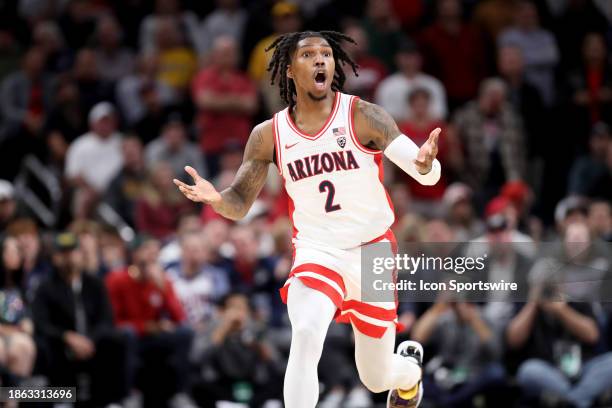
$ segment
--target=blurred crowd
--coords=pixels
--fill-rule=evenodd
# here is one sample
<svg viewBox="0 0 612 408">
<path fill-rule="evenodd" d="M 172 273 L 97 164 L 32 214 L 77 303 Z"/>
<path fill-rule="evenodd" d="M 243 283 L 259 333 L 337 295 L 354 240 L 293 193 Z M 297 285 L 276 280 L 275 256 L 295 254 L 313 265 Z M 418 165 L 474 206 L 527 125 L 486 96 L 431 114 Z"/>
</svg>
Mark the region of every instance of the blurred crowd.
<svg viewBox="0 0 612 408">
<path fill-rule="evenodd" d="M 174 177 L 189 182 L 183 167 L 189 164 L 221 190 L 229 185 L 241 162 L 243 147 L 253 126 L 284 107 L 277 89 L 269 83 L 267 46 L 280 34 L 307 29 L 342 31 L 357 41 L 344 47 L 361 68 L 357 77 L 347 70 L 346 92 L 379 104 L 393 116 L 402 131 L 420 145 L 434 128 L 442 126 L 439 153 L 444 175 L 435 187 L 423 187 L 386 162 L 385 182 L 394 202 L 398 242 L 424 243 L 472 242 L 490 248 L 490 277 L 531 269 L 526 302 L 479 302 L 442 298 L 433 303 L 400 303 L 400 319 L 407 329 L 399 335 L 425 344 L 425 405 L 432 407 L 498 407 L 511 406 L 585 407 L 612 406 L 612 309 L 599 291 L 611 268 L 612 214 L 612 3 L 608 0 L 220 0 L 204 2 L 193 0 L 20 0 L 0 2 L 0 376 L 2 385 L 77 385 L 79 403 L 88 406 L 162 407 L 219 406 L 219 400 L 267 408 L 281 406 L 283 373 L 289 348 L 290 326 L 278 290 L 290 270 L 292 226 L 287 211 L 288 200 L 275 169 L 271 169 L 265 188 L 245 218 L 234 224 L 185 199 L 171 182 Z M 320 365 L 321 407 L 361 408 L 384 404 L 384 398 L 361 387 L 354 365 L 350 327 L 332 324 Z M 569 267 L 560 269 L 591 285 L 579 285 L 569 300 L 559 301 L 541 278 L 553 260 Z M 537 257 L 544 243 L 555 243 L 550 258 Z"/>
</svg>

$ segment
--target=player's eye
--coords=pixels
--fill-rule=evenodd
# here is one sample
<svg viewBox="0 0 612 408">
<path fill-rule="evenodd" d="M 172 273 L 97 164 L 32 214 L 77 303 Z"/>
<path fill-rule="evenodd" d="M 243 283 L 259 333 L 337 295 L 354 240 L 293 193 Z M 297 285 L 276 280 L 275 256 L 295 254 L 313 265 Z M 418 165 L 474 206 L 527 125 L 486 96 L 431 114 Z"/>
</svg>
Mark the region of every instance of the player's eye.
<svg viewBox="0 0 612 408">
<path fill-rule="evenodd" d="M 329 52 L 325 52 L 324 55 L 326 57 L 331 57 L 331 53 Z"/>
<path fill-rule="evenodd" d="M 310 52 L 305 52 L 301 55 L 303 56 L 301 57 L 308 58 L 310 54 L 308 53 Z"/>
</svg>

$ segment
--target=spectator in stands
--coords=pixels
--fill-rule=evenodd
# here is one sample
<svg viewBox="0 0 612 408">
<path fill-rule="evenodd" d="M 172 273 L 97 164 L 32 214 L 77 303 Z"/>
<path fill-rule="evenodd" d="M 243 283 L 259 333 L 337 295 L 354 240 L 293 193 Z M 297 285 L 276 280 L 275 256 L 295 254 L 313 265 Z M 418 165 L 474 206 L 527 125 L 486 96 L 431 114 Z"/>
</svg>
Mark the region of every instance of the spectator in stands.
<svg viewBox="0 0 612 408">
<path fill-rule="evenodd" d="M 471 241 L 475 243 L 488 243 L 494 246 L 501 243 L 506 244 L 512 244 L 517 251 L 529 259 L 533 259 L 536 254 L 536 249 L 533 239 L 528 235 L 518 230 L 518 217 L 519 213 L 517 209 L 507 197 L 501 196 L 497 196 L 487 203 L 484 213 L 484 218 L 486 230 L 484 234 Z"/>
<path fill-rule="evenodd" d="M 279 96 L 278 89 L 270 84 L 270 74 L 266 71 L 271 57 L 271 53 L 265 51 L 279 35 L 299 31 L 302 26 L 302 22 L 298 6 L 292 3 L 285 1 L 280 1 L 275 3 L 271 10 L 273 33 L 259 40 L 251 52 L 248 64 L 248 74 L 253 81 L 258 85 L 264 99 L 265 109 L 269 115 L 281 110 L 285 107 Z"/>
<path fill-rule="evenodd" d="M 112 83 L 102 79 L 98 70 L 96 53 L 91 49 L 83 48 L 78 51 L 72 71 L 72 75 L 78 87 L 82 106 L 84 111 L 88 112 L 97 104 L 103 101 L 112 101 L 113 97 L 113 92 Z"/>
<path fill-rule="evenodd" d="M 171 19 L 181 31 L 186 40 L 186 44 L 191 47 L 197 45 L 198 33 L 198 20 L 196 15 L 191 11 L 181 9 L 181 0 L 156 0 L 155 3 L 154 13 L 147 15 L 142 21 L 140 25 L 139 42 L 140 49 L 147 54 L 152 54 L 159 51 L 158 37 L 159 33 L 158 29 L 160 25 L 164 25 L 163 20 Z"/>
<path fill-rule="evenodd" d="M 192 98 L 198 109 L 197 121 L 198 137 L 202 151 L 206 155 L 206 159 L 209 169 L 209 174 L 214 175 L 218 170 L 218 155 L 226 144 L 236 140 L 240 145 L 245 145 L 252 127 L 252 119 L 257 107 L 257 95 L 255 87 L 245 74 L 238 69 L 238 50 L 236 41 L 232 37 L 224 36 L 216 39 L 213 44 L 211 66 L 200 71 L 194 79 L 192 86 Z"/>
<path fill-rule="evenodd" d="M 611 291 L 609 280 L 612 269 L 612 253 L 609 248 L 599 240 L 594 240 L 587 220 L 574 222 L 568 225 L 562 237 L 562 243 L 554 253 L 558 267 L 553 278 L 556 282 L 562 281 L 564 298 L 568 301 L 575 302 L 606 302 L 609 298 Z"/>
<path fill-rule="evenodd" d="M 420 44 L 423 51 L 425 71 L 441 80 L 445 88 L 451 109 L 456 108 L 476 96 L 479 82 L 484 78 L 486 70 L 484 47 L 482 35 L 476 28 L 463 22 L 463 15 L 462 2 L 458 0 L 438 0 L 436 4 L 436 21 L 431 25 L 423 30 L 420 37 Z"/>
<path fill-rule="evenodd" d="M 455 239 L 460 242 L 476 238 L 484 232 L 484 227 L 483 223 L 477 216 L 471 201 L 472 199 L 472 191 L 467 185 L 457 182 L 449 185 L 446 189 L 443 196 L 442 201 L 446 215 L 446 219 L 450 228 L 452 229 Z"/>
<path fill-rule="evenodd" d="M 275 274 L 276 267 L 278 260 L 275 256 L 263 255 L 259 253 L 262 236 L 258 236 L 253 223 L 248 225 L 241 225 L 233 227 L 230 233 L 230 241 L 235 251 L 231 261 L 231 271 L 230 275 L 235 288 L 249 291 L 253 299 L 255 311 L 258 315 L 278 324 L 283 306 L 278 295 L 278 290 L 284 282 L 283 278 Z"/>
<path fill-rule="evenodd" d="M 107 226 L 102 229 L 99 241 L 100 241 L 100 255 L 103 266 L 102 271 L 102 275 L 105 276 L 112 271 L 124 268 L 127 266 L 127 249 L 121 235 L 112 227 Z"/>
<path fill-rule="evenodd" d="M 188 176 L 183 168 L 188 165 L 196 169 L 201 176 L 207 178 L 207 170 L 204 164 L 204 159 L 199 150 L 197 145 L 188 140 L 185 125 L 178 114 L 171 114 L 166 124 L 161 129 L 161 135 L 152 141 L 146 146 L 145 155 L 147 166 L 150 167 L 161 161 L 168 162 L 172 167 L 173 173 L 173 177 L 186 181 Z"/>
<path fill-rule="evenodd" d="M 240 5 L 240 0 L 216 0 L 216 8 L 205 17 L 200 25 L 198 51 L 201 56 L 207 56 L 211 50 L 215 40 L 222 36 L 230 36 L 239 44 L 242 38 L 248 15 L 246 11 Z"/>
<path fill-rule="evenodd" d="M 549 107 L 555 102 L 555 69 L 560 60 L 559 53 L 555 38 L 551 32 L 541 27 L 536 6 L 529 0 L 519 0 L 515 8 L 514 25 L 501 32 L 498 42 L 499 46 L 512 45 L 520 48 L 523 54 L 525 66 L 525 79 L 540 92 L 543 102 Z"/>
<path fill-rule="evenodd" d="M 122 166 L 123 161 L 121 153 L 121 135 L 117 131 L 117 121 L 114 106 L 107 102 L 101 102 L 93 107 L 88 116 L 90 128 L 90 132 L 86 133 L 75 140 L 68 149 L 66 160 L 65 176 L 75 189 L 75 201 L 74 214 L 78 217 L 83 217 L 93 211 L 99 195 L 103 193 Z"/>
<path fill-rule="evenodd" d="M 506 329 L 506 340 L 509 348 L 522 357 L 517 376 L 517 381 L 526 397 L 537 402 L 539 406 L 559 406 L 564 403 L 577 407 L 590 407 L 602 393 L 612 386 L 612 353 L 601 354 L 598 344 L 601 335 L 596 318 L 596 313 L 592 303 L 576 303 L 566 302 L 559 291 L 559 286 L 549 279 L 538 279 L 534 278 L 531 283 L 531 292 L 529 300 L 521 306 Z"/>
<path fill-rule="evenodd" d="M 194 210 L 183 214 L 180 216 L 175 237 L 162 246 L 158 260 L 164 269 L 171 265 L 175 265 L 181 262 L 182 254 L 182 249 L 180 241 L 182 236 L 189 234 L 202 232 L 202 221 L 198 212 Z M 207 237 L 202 236 L 202 239 L 208 244 Z"/>
<path fill-rule="evenodd" d="M 233 282 L 236 286 L 242 289 L 255 289 L 266 284 L 273 277 L 274 265 L 274 260 L 259 256 L 259 243 L 254 228 L 250 225 L 239 225 L 233 227 L 230 232 L 230 241 L 234 248 L 234 254 L 232 260 L 233 268 L 235 273 L 233 278 L 237 280 Z"/>
<path fill-rule="evenodd" d="M 182 198 L 180 193 L 175 187 L 172 181 L 174 173 L 171 165 L 167 162 L 158 162 L 153 165 L 149 172 L 148 184 L 143 189 L 142 194 L 136 203 L 135 212 L 135 223 L 138 230 L 143 233 L 151 235 L 159 239 L 167 239 L 171 237 L 175 230 L 181 214 L 188 212 L 193 208 L 192 204 Z"/>
<path fill-rule="evenodd" d="M 400 64 L 397 59 L 397 53 L 401 47 L 402 37 L 401 28 L 394 12 L 392 2 L 388 0 L 369 0 L 366 6 L 365 15 L 362 21 L 362 25 L 367 34 L 369 42 L 369 53 L 382 61 L 390 72 L 394 68 L 401 69 Z"/>
<path fill-rule="evenodd" d="M 0 170 L 0 177 L 13 179 L 17 173 L 23 157 L 30 153 L 41 154 L 44 150 L 44 144 L 41 137 L 47 110 L 51 104 L 53 80 L 44 73 L 45 56 L 43 51 L 38 48 L 30 48 L 23 58 L 21 70 L 14 72 L 6 77 L 0 85 L 0 113 L 3 119 L 0 125 L 0 137 L 3 141 L 0 151 L 0 160 L 3 164 Z"/>
<path fill-rule="evenodd" d="M 137 200 L 142 196 L 146 183 L 146 171 L 142 143 L 138 137 L 132 134 L 128 134 L 122 141 L 122 148 L 123 166 L 111 182 L 105 193 L 104 201 L 109 204 L 126 223 L 131 226 L 135 226 L 135 208 Z"/>
<path fill-rule="evenodd" d="M 546 133 L 543 125 L 547 119 L 547 112 L 539 92 L 533 85 L 526 81 L 525 72 L 525 64 L 523 56 L 523 51 L 518 46 L 512 45 L 505 45 L 498 48 L 497 57 L 497 65 L 500 76 L 505 82 L 507 86 L 508 96 L 508 100 L 516 112 L 521 115 L 525 131 L 527 146 L 528 157 L 532 160 L 542 157 L 547 152 L 545 146 L 545 137 Z"/>
<path fill-rule="evenodd" d="M 0 180 L 0 231 L 3 231 L 0 235 L 3 234 L 7 227 L 15 218 L 17 211 L 17 204 L 15 198 L 15 193 L 13 185 L 9 181 L 5 180 Z"/>
<path fill-rule="evenodd" d="M 48 374 L 51 386 L 77 386 L 78 390 L 76 397 L 80 401 L 92 401 L 102 405 L 119 401 L 126 396 L 131 386 L 129 382 L 129 338 L 114 330 L 111 306 L 104 284 L 98 278 L 82 272 L 82 255 L 76 235 L 69 233 L 61 233 L 54 238 L 53 273 L 41 284 L 36 293 L 33 304 L 33 314 L 36 331 L 42 340 L 49 366 Z"/>
<path fill-rule="evenodd" d="M 209 263 L 224 270 L 230 277 L 232 283 L 236 281 L 236 279 L 232 274 L 234 273 L 231 260 L 230 260 L 226 245 L 223 245 L 229 240 L 230 228 L 229 222 L 222 218 L 214 218 L 205 223 L 203 230 L 203 236 L 207 244 L 209 251 Z"/>
<path fill-rule="evenodd" d="M 428 396 L 441 406 L 448 407 L 473 406 L 472 399 L 478 394 L 488 395 L 490 399 L 494 394 L 499 396 L 499 391 L 504 385 L 505 371 L 500 362 L 501 350 L 501 339 L 496 336 L 491 323 L 484 317 L 480 306 L 458 299 L 449 301 L 439 300 L 414 323 L 411 337 L 426 347 L 435 348 L 437 353 L 425 368 L 424 385 Z M 446 371 L 446 376 L 440 375 Z"/>
<path fill-rule="evenodd" d="M 602 239 L 609 242 L 612 242 L 612 208 L 610 202 L 604 200 L 598 199 L 590 203 L 588 213 L 588 221 L 592 236 L 596 239 Z"/>
<path fill-rule="evenodd" d="M 13 31 L 8 26 L 3 26 L 0 30 L 0 81 L 4 80 L 9 74 L 19 69 L 19 65 L 22 58 L 22 52 L 21 45 Z"/>
<path fill-rule="evenodd" d="M 9 237 L 2 242 L 2 259 L 0 263 L 0 340 L 0 365 L 7 367 L 10 374 L 17 376 L 18 381 L 31 375 L 35 360 L 36 348 L 33 339 L 33 325 L 28 312 L 27 303 L 23 290 L 23 261 L 16 238 Z"/>
<path fill-rule="evenodd" d="M 157 100 L 162 107 L 166 108 L 175 104 L 175 93 L 172 88 L 157 78 L 159 70 L 159 63 L 156 55 L 152 54 L 141 54 L 137 62 L 137 72 L 125 76 L 118 81 L 116 88 L 116 97 L 118 105 L 128 126 L 133 126 L 140 122 L 150 108 L 147 105 L 146 90 L 152 88 Z"/>
<path fill-rule="evenodd" d="M 97 20 L 97 24 L 95 38 L 97 46 L 96 51 L 96 62 L 99 72 L 101 78 L 114 83 L 123 77 L 131 73 L 134 67 L 134 54 L 127 48 L 122 46 L 122 31 L 116 18 L 111 15 L 104 15 Z"/>
<path fill-rule="evenodd" d="M 609 23 L 593 2 L 588 0 L 573 0 L 564 4 L 559 2 L 548 2 L 558 6 L 565 6 L 563 10 L 554 22 L 555 31 L 559 44 L 562 55 L 563 70 L 575 68 L 578 65 L 581 58 L 584 40 L 586 35 L 590 33 L 605 33 L 609 28 Z M 568 26 L 573 29 L 567 30 Z"/>
<path fill-rule="evenodd" d="M 588 205 L 587 201 L 583 196 L 569 196 L 564 198 L 558 202 L 555 209 L 554 216 L 558 234 L 563 235 L 567 227 L 574 222 L 582 222 L 586 221 L 588 213 Z"/>
<path fill-rule="evenodd" d="M 266 335 L 266 329 L 257 322 L 247 296 L 238 292 L 226 296 L 222 302 L 222 309 L 208 340 L 208 346 L 201 361 L 203 372 L 210 372 L 194 390 L 194 397 L 201 406 L 209 406 L 220 400 L 244 402 L 252 406 L 261 406 L 267 399 L 280 399 L 281 391 L 282 365 L 278 351 L 274 349 Z M 242 384 L 243 394 L 238 391 L 238 384 Z"/>
<path fill-rule="evenodd" d="M 344 30 L 345 34 L 355 40 L 356 44 L 346 42 L 344 48 L 348 54 L 359 66 L 359 76 L 355 76 L 348 64 L 343 67 L 346 75 L 346 81 L 344 87 L 344 91 L 350 94 L 356 95 L 367 101 L 373 101 L 375 92 L 378 85 L 388 74 L 385 65 L 376 57 L 369 54 L 369 46 L 367 34 L 363 28 L 356 24 L 352 24 Z"/>
<path fill-rule="evenodd" d="M 65 5 L 65 9 L 58 20 L 60 26 L 64 37 L 69 47 L 74 50 L 84 47 L 91 37 L 95 29 L 95 20 L 99 11 L 96 9 L 96 5 L 92 3 L 80 1 L 70 1 Z"/>
<path fill-rule="evenodd" d="M 177 295 L 184 308 L 189 326 L 198 332 L 203 333 L 209 329 L 215 315 L 216 303 L 230 291 L 230 281 L 225 271 L 208 264 L 208 249 L 201 232 L 190 232 L 180 237 L 181 255 L 180 261 L 171 264 L 166 267 L 166 271 L 172 279 Z"/>
<path fill-rule="evenodd" d="M 23 259 L 23 264 L 24 280 L 23 285 L 28 302 L 32 302 L 35 293 L 40 283 L 46 279 L 51 273 L 52 269 L 48 260 L 43 251 L 39 229 L 35 221 L 29 218 L 17 218 L 7 226 L 6 231 L 7 236 L 13 237 L 17 240 Z"/>
<path fill-rule="evenodd" d="M 524 138 L 520 120 L 507 101 L 507 90 L 503 81 L 497 78 L 491 78 L 484 81 L 481 85 L 478 99 L 469 103 L 457 112 L 454 118 L 453 123 L 466 155 L 464 160 L 465 168 L 462 176 L 475 193 L 476 201 L 480 206 L 492 197 L 507 180 L 523 179 L 525 166 Z"/>
<path fill-rule="evenodd" d="M 163 83 L 171 87 L 180 95 L 184 94 L 197 68 L 197 60 L 196 55 L 187 41 L 176 20 L 170 17 L 159 18 L 155 28 L 156 52 L 158 59 L 159 66 L 158 79 Z M 162 1 L 175 1 L 173 0 L 159 0 Z"/>
<path fill-rule="evenodd" d="M 44 74 L 45 54 L 41 48 L 32 48 L 23 56 L 22 69 L 7 76 L 1 84 L 0 95 L 1 112 L 5 122 L 3 126 L 6 136 L 15 136 L 22 131 L 34 136 L 41 130 L 45 119 L 45 112 L 51 101 L 52 94 L 51 88 L 53 84 L 48 76 Z"/>
<path fill-rule="evenodd" d="M 516 6 L 519 0 L 486 0 L 476 3 L 473 13 L 473 18 L 476 24 L 478 24 L 487 35 L 487 41 L 493 45 L 501 32 L 512 24 L 516 13 Z"/>
<path fill-rule="evenodd" d="M 68 230 L 76 236 L 78 240 L 82 259 L 82 272 L 95 276 L 102 277 L 104 272 L 103 268 L 99 241 L 100 229 L 100 225 L 93 221 L 87 220 L 76 220 L 69 225 Z"/>
<path fill-rule="evenodd" d="M 422 58 L 416 44 L 411 40 L 405 38 L 399 43 L 395 59 L 398 71 L 384 79 L 380 84 L 376 92 L 376 103 L 382 106 L 397 121 L 403 121 L 409 118 L 411 113 L 407 96 L 416 87 L 427 89 L 431 96 L 431 115 L 433 119 L 444 119 L 447 113 L 447 105 L 445 91 L 440 81 L 428 75 L 421 72 Z"/>
<path fill-rule="evenodd" d="M 419 212 L 426 212 L 430 214 L 439 212 L 440 201 L 448 184 L 447 180 L 462 167 L 462 153 L 453 129 L 448 128 L 443 120 L 434 118 L 432 111 L 432 95 L 426 88 L 414 87 L 407 96 L 410 114 L 406 120 L 399 123 L 398 127 L 403 134 L 408 135 L 419 147 L 427 140 L 430 132 L 439 127 L 442 129 L 438 142 L 438 158 L 445 168 L 445 174 L 436 185 L 425 188 L 404 173 L 396 172 L 396 177 L 404 180 L 410 190 L 412 201 L 411 205 Z"/>
<path fill-rule="evenodd" d="M 612 144 L 612 134 L 608 125 L 604 123 L 597 123 L 592 129 L 589 144 L 590 150 L 589 154 L 576 159 L 571 167 L 568 178 L 568 194 L 572 194 L 590 197 L 610 197 L 610 183 L 609 169 L 607 163 L 609 149 Z"/>
<path fill-rule="evenodd" d="M 581 64 L 568 75 L 566 82 L 569 87 L 569 93 L 568 98 L 572 99 L 574 109 L 573 113 L 580 122 L 579 131 L 602 120 L 608 123 L 612 122 L 612 68 L 609 61 L 605 38 L 601 33 L 591 32 L 584 37 L 582 45 L 582 57 Z"/>
<path fill-rule="evenodd" d="M 167 399 L 185 400 L 183 393 L 186 385 L 186 377 L 189 371 L 188 356 L 193 331 L 182 325 L 185 321 L 185 313 L 176 294 L 172 283 L 157 262 L 159 251 L 159 241 L 146 236 L 138 236 L 132 244 L 132 264 L 125 269 L 114 271 L 105 278 L 110 296 L 116 323 L 119 327 L 137 334 L 139 355 L 141 362 L 140 370 L 141 375 L 140 382 L 143 388 L 144 406 L 161 406 Z"/>
<path fill-rule="evenodd" d="M 68 71 L 74 62 L 74 53 L 66 46 L 64 38 L 59 27 L 55 21 L 39 21 L 34 27 L 32 35 L 33 43 L 44 51 L 46 58 L 46 71 L 52 74 L 57 74 Z"/>
<path fill-rule="evenodd" d="M 56 163 L 59 169 L 63 171 L 63 166 L 68 146 L 71 143 L 79 136 L 87 131 L 86 111 L 84 109 L 77 84 L 72 80 L 67 78 L 63 78 L 58 81 L 53 106 L 50 110 L 45 126 L 45 132 L 47 135 L 47 144 L 51 151 L 50 159 L 51 163 Z"/>
<path fill-rule="evenodd" d="M 159 137 L 160 130 L 168 121 L 170 117 L 176 115 L 180 116 L 180 105 L 165 105 L 158 92 L 158 88 L 152 83 L 145 83 L 140 89 L 140 98 L 144 109 L 143 114 L 137 122 L 132 127 L 135 134 L 139 136 L 144 146 Z"/>
</svg>

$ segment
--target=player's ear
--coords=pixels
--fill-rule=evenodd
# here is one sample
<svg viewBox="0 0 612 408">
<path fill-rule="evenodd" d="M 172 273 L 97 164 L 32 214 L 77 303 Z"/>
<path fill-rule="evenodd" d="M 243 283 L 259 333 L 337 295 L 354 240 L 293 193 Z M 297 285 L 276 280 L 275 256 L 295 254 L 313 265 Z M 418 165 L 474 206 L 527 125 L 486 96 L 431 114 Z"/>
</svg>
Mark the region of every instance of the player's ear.
<svg viewBox="0 0 612 408">
<path fill-rule="evenodd" d="M 291 65 L 288 65 L 286 73 L 286 76 L 291 79 L 293 79 L 293 74 L 292 72 Z"/>
</svg>

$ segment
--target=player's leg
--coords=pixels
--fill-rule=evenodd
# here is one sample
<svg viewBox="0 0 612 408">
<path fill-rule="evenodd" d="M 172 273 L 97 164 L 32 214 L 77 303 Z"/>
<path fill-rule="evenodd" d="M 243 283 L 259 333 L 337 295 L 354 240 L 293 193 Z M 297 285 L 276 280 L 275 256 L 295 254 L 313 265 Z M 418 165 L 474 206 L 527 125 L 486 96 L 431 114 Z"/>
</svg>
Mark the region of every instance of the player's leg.
<svg viewBox="0 0 612 408">
<path fill-rule="evenodd" d="M 317 368 L 328 327 L 336 311 L 336 307 L 329 297 L 321 292 L 305 285 L 298 279 L 294 279 L 289 286 L 287 300 L 288 313 L 292 328 L 292 340 L 284 384 L 284 394 L 285 408 L 314 408 L 319 395 L 319 384 L 317 374 Z"/>
<path fill-rule="evenodd" d="M 375 338 L 362 333 L 353 325 L 355 337 L 355 357 L 360 379 L 366 388 L 375 393 L 396 389 L 411 390 L 421 379 L 421 367 L 412 360 L 394 352 L 396 331 L 394 322 L 389 322 L 389 326 L 381 338 Z"/>
</svg>

